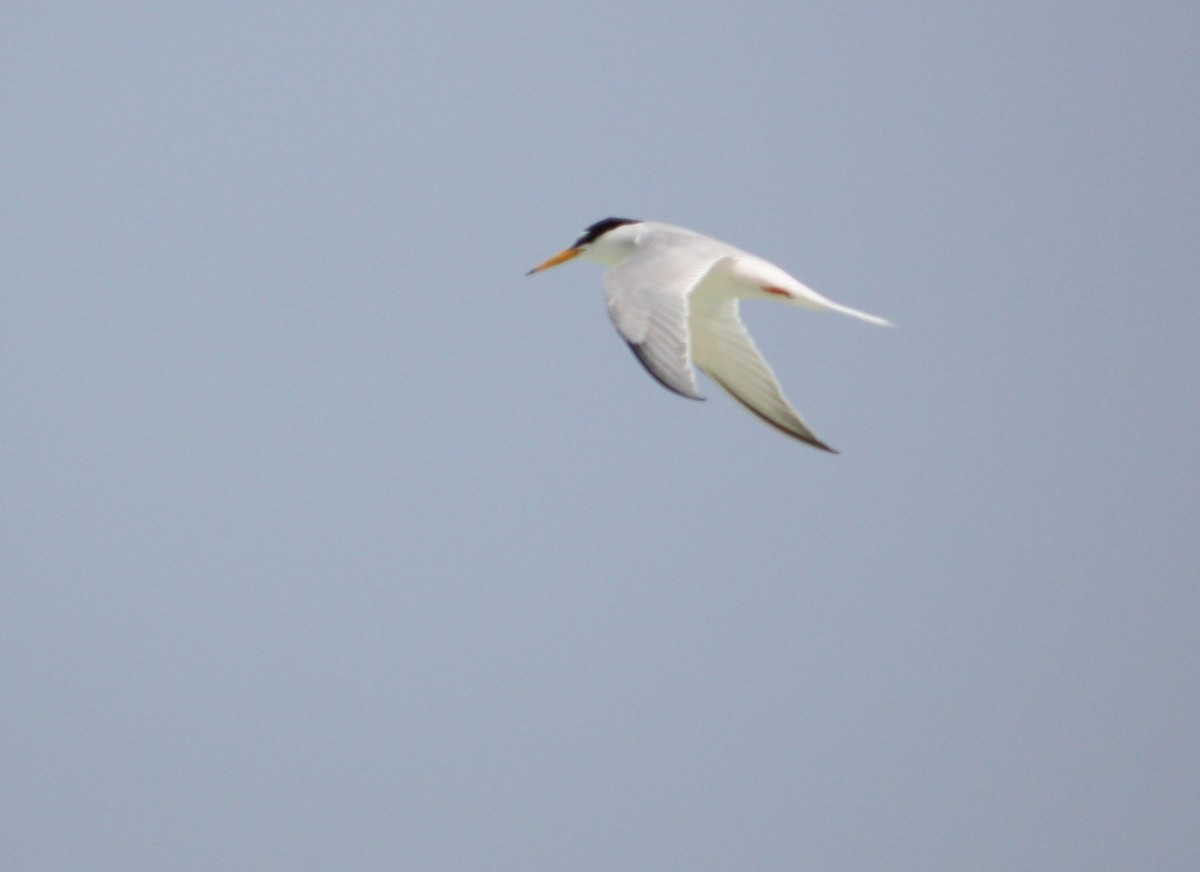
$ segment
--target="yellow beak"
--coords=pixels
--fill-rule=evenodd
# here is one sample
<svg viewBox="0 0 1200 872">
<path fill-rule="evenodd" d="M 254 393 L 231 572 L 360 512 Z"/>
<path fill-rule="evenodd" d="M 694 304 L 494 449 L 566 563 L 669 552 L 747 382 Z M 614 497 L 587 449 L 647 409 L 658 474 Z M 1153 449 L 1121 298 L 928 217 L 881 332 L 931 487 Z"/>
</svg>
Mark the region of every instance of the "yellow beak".
<svg viewBox="0 0 1200 872">
<path fill-rule="evenodd" d="M 581 253 L 579 249 L 573 248 L 567 248 L 547 260 L 529 271 L 526 275 L 530 275 L 550 268 L 576 258 Z"/>
</svg>

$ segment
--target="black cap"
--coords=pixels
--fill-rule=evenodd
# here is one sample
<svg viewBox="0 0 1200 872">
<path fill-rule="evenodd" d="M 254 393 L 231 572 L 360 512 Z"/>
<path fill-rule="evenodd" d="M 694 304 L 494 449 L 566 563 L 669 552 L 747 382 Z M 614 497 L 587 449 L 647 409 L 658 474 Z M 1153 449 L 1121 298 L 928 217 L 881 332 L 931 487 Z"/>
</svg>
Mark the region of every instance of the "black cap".
<svg viewBox="0 0 1200 872">
<path fill-rule="evenodd" d="M 617 227 L 624 225 L 640 223 L 640 220 L 623 218 L 610 217 L 598 221 L 586 228 L 572 247 L 579 248 L 591 243 L 604 234 Z"/>
</svg>

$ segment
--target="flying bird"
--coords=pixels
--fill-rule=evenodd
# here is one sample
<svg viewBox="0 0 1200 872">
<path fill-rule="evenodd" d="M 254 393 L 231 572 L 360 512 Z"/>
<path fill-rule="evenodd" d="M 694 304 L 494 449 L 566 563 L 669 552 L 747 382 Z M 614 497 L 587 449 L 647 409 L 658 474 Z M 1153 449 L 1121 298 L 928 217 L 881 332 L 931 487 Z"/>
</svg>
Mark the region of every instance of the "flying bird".
<svg viewBox="0 0 1200 872">
<path fill-rule="evenodd" d="M 838 453 L 820 440 L 786 399 L 775 376 L 748 333 L 739 316 L 740 299 L 770 299 L 814 309 L 843 313 L 878 325 L 890 325 L 885 319 L 833 302 L 808 287 L 772 263 L 723 242 L 682 227 L 624 218 L 607 218 L 590 225 L 573 244 L 528 272 L 528 276 L 579 257 L 608 267 L 603 280 L 607 308 L 614 325 L 649 373 L 668 389 L 690 399 L 705 399 L 698 393 L 695 367 L 700 369 L 749 411 L 786 434 L 827 452 Z"/>
</svg>

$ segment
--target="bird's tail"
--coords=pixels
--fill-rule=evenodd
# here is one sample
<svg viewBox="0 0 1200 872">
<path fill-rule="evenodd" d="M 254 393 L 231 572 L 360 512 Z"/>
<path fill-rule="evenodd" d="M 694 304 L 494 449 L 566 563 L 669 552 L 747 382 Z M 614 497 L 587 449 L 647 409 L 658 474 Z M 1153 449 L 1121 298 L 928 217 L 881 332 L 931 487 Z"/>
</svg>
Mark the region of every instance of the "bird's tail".
<svg viewBox="0 0 1200 872">
<path fill-rule="evenodd" d="M 880 326 L 885 326 L 890 327 L 895 325 L 887 319 L 859 310 L 829 301 L 831 310 Z"/>
<path fill-rule="evenodd" d="M 764 289 L 770 294 L 783 296 L 794 304 L 813 309 L 838 312 L 880 326 L 894 326 L 890 321 L 878 316 L 837 303 L 803 284 L 798 282 L 792 287 L 786 287 L 780 288 L 768 287 Z"/>
</svg>

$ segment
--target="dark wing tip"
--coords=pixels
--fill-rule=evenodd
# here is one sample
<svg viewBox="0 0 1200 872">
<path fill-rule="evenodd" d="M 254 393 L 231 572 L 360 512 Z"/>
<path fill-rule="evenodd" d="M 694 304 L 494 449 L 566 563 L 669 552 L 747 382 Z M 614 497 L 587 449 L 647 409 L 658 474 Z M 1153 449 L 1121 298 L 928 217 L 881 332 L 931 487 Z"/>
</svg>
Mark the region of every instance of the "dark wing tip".
<svg viewBox="0 0 1200 872">
<path fill-rule="evenodd" d="M 840 452 L 817 438 L 811 432 L 805 433 L 784 426 L 766 415 L 761 411 L 745 401 L 742 397 L 733 391 L 710 371 L 705 369 L 706 374 L 715 381 L 739 404 L 766 424 L 786 435 L 820 450 L 836 455 Z"/>
<path fill-rule="evenodd" d="M 820 450 L 836 455 L 842 453 L 814 436 L 800 433 L 779 424 L 744 403 L 743 405 L 765 423 L 782 433 Z"/>
<path fill-rule="evenodd" d="M 679 395 L 692 400 L 703 401 L 704 397 L 682 391 L 665 380 L 654 368 L 642 344 L 629 342 L 628 345 L 638 360 L 650 375 L 665 388 Z"/>
</svg>

